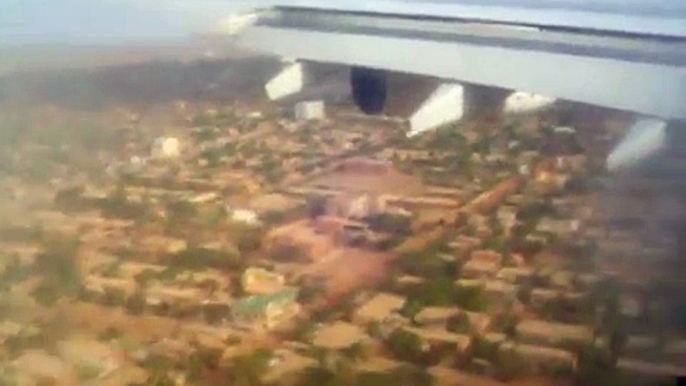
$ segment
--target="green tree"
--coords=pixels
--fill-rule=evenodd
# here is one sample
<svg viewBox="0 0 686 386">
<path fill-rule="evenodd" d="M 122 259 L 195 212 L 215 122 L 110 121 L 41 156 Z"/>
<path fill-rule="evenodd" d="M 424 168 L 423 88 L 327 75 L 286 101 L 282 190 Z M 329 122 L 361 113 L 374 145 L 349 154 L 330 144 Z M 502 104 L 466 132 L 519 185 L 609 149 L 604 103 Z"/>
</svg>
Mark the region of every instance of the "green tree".
<svg viewBox="0 0 686 386">
<path fill-rule="evenodd" d="M 28 278 L 30 272 L 28 268 L 24 267 L 18 255 L 15 255 L 10 257 L 0 277 L 0 285 L 5 286 L 10 286 L 14 284 L 20 283 Z"/>
<path fill-rule="evenodd" d="M 367 334 L 376 339 L 383 339 L 384 337 L 384 333 L 383 328 L 380 323 L 376 321 L 371 321 L 367 326 Z"/>
<path fill-rule="evenodd" d="M 413 299 L 408 298 L 403 305 L 400 311 L 401 315 L 402 315 L 410 319 L 414 324 L 416 315 L 420 313 L 424 307 L 424 306 L 419 300 Z"/>
<path fill-rule="evenodd" d="M 472 352 L 473 356 L 477 358 L 481 358 L 489 361 L 493 361 L 496 358 L 498 350 L 498 344 L 493 343 L 486 340 L 479 336 L 474 336 L 472 340 Z"/>
<path fill-rule="evenodd" d="M 45 286 L 52 287 L 58 295 L 67 295 L 72 296 L 77 294 L 81 287 L 81 274 L 76 262 L 76 258 L 80 244 L 79 239 L 63 238 L 51 238 L 44 241 L 45 251 L 37 255 L 34 268 L 39 275 L 42 276 Z"/>
<path fill-rule="evenodd" d="M 116 328 L 114 327 L 108 327 L 106 330 L 101 333 L 98 337 L 99 340 L 107 342 L 113 340 L 118 339 L 122 337 L 122 332 Z"/>
<path fill-rule="evenodd" d="M 258 386 L 262 385 L 262 377 L 267 371 L 269 367 L 269 362 L 272 358 L 272 352 L 267 349 L 260 349 L 248 355 L 244 355 L 236 357 L 232 360 L 231 369 L 230 373 L 233 378 L 233 384 L 251 386 Z"/>
<path fill-rule="evenodd" d="M 403 384 L 403 383 L 415 386 L 432 386 L 436 384 L 436 380 L 434 376 L 429 373 L 426 368 L 408 364 L 402 364 L 393 370 L 392 373 L 395 378 L 399 380 L 398 384 Z"/>
<path fill-rule="evenodd" d="M 511 380 L 515 378 L 526 374 L 527 370 L 527 366 L 523 358 L 512 349 L 499 349 L 495 356 L 494 364 L 499 378 L 505 380 Z"/>
<path fill-rule="evenodd" d="M 141 315 L 145 310 L 146 304 L 146 300 L 145 293 L 139 288 L 131 295 L 127 298 L 126 302 L 125 307 L 128 312 L 133 315 Z"/>
<path fill-rule="evenodd" d="M 348 385 L 343 380 L 339 378 L 335 372 L 328 368 L 323 366 L 312 366 L 314 367 L 309 367 L 303 370 L 299 384 L 299 386 L 344 386 Z"/>
<path fill-rule="evenodd" d="M 464 286 L 466 287 L 457 287 L 455 291 L 455 302 L 457 306 L 467 311 L 480 312 L 484 311 L 487 307 L 487 303 L 484 297 L 483 290 L 481 287 Z"/>
<path fill-rule="evenodd" d="M 258 230 L 247 230 L 240 233 L 239 237 L 238 235 L 237 247 L 243 257 L 244 256 L 256 252 L 262 247 L 262 232 Z"/>
<path fill-rule="evenodd" d="M 308 343 L 312 342 L 314 335 L 316 331 L 316 327 L 314 323 L 310 322 L 306 322 L 304 323 L 300 323 L 296 328 L 294 334 L 294 339 L 301 342 Z"/>
<path fill-rule="evenodd" d="M 134 276 L 134 279 L 139 287 L 143 288 L 147 287 L 149 283 L 157 277 L 157 272 L 154 270 L 147 268 L 149 269 L 146 269 Z"/>
<path fill-rule="evenodd" d="M 48 308 L 52 307 L 56 304 L 60 297 L 59 290 L 51 283 L 45 280 L 44 280 L 36 287 L 35 287 L 31 294 L 35 301 L 42 306 Z"/>
<path fill-rule="evenodd" d="M 460 313 L 448 319 L 446 326 L 447 331 L 463 334 L 468 334 L 471 330 L 471 324 L 468 316 L 465 312 L 460 312 Z"/>
<path fill-rule="evenodd" d="M 423 344 L 420 337 L 414 333 L 400 328 L 398 328 L 390 334 L 387 340 L 387 345 L 395 357 L 401 360 L 412 361 L 419 361 L 422 354 L 422 348 Z"/>
<path fill-rule="evenodd" d="M 379 372 L 375 371 L 364 371 L 358 373 L 355 380 L 355 386 L 399 386 L 403 384 L 401 380 L 397 379 L 392 373 Z"/>
<path fill-rule="evenodd" d="M 425 282 L 422 286 L 422 290 L 418 295 L 422 304 L 434 306 L 449 306 L 453 304 L 455 291 L 453 283 L 453 279 L 445 277 L 437 277 Z"/>
<path fill-rule="evenodd" d="M 494 325 L 497 330 L 501 331 L 511 338 L 516 335 L 516 328 L 519 322 L 519 317 L 511 310 L 507 310 L 495 316 Z"/>
<path fill-rule="evenodd" d="M 126 295 L 125 291 L 119 288 L 106 288 L 104 298 L 104 304 L 111 307 L 123 306 L 126 302 Z"/>
<path fill-rule="evenodd" d="M 579 353 L 577 370 L 575 376 L 575 380 L 578 385 L 591 386 L 618 386 L 632 383 L 624 380 L 614 364 L 611 353 L 592 344 L 588 344 L 580 349 Z"/>
<path fill-rule="evenodd" d="M 365 343 L 361 342 L 355 342 L 348 347 L 344 349 L 344 352 L 347 357 L 354 361 L 366 360 L 369 355 L 369 347 Z"/>
</svg>

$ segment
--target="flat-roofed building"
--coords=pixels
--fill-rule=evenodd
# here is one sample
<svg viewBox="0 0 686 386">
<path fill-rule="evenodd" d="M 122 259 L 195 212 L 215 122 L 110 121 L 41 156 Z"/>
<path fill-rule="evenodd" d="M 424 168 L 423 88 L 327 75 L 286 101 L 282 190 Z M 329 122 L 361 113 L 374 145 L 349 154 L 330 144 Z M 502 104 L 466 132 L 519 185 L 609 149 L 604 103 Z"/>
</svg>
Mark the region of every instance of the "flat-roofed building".
<svg viewBox="0 0 686 386">
<path fill-rule="evenodd" d="M 457 307 L 425 307 L 415 316 L 414 320 L 419 324 L 423 326 L 433 326 L 445 328 L 448 320 L 460 314 L 461 312 Z"/>
<path fill-rule="evenodd" d="M 314 345 L 331 349 L 341 349 L 346 348 L 356 343 L 368 341 L 370 339 L 361 328 L 355 325 L 348 323 L 339 321 L 332 324 L 322 326 L 317 332 L 313 342 Z"/>
<path fill-rule="evenodd" d="M 300 309 L 299 305 L 296 300 L 298 292 L 296 288 L 288 288 L 273 294 L 253 296 L 247 297 L 239 300 L 232 306 L 232 313 L 234 320 L 237 324 L 251 328 L 260 328 L 271 329 L 275 327 L 283 321 L 295 316 L 299 313 Z"/>
<path fill-rule="evenodd" d="M 388 293 L 379 293 L 360 307 L 357 311 L 355 317 L 356 320 L 362 323 L 377 322 L 382 322 L 392 315 L 400 310 L 405 302 L 405 297 L 400 296 Z"/>
<path fill-rule="evenodd" d="M 296 260 L 316 261 L 327 255 L 333 247 L 334 243 L 333 239 L 328 235 L 318 233 L 315 228 L 309 226 L 308 221 L 300 221 L 292 223 L 276 228 L 267 235 L 266 240 L 267 248 L 275 252 L 281 250 L 297 250 L 299 255 L 292 258 Z"/>
<path fill-rule="evenodd" d="M 517 294 L 517 286 L 501 280 L 486 280 L 483 287 L 484 293 L 487 298 L 487 301 L 492 304 L 500 304 L 505 303 L 511 301 L 515 299 Z"/>
<path fill-rule="evenodd" d="M 490 326 L 492 321 L 492 317 L 485 313 L 473 312 L 465 312 L 469 320 L 469 322 L 473 330 L 479 333 L 484 333 Z"/>
<path fill-rule="evenodd" d="M 469 335 L 459 334 L 453 333 L 441 328 L 435 328 L 431 327 L 425 328 L 419 328 L 407 327 L 406 330 L 415 334 L 431 347 L 431 346 L 447 344 L 455 344 L 459 354 L 465 352 L 471 347 L 472 340 Z"/>
<path fill-rule="evenodd" d="M 267 294 L 276 292 L 283 289 L 285 285 L 285 279 L 283 275 L 275 272 L 271 272 L 261 268 L 252 267 L 247 269 L 246 269 L 241 277 L 242 286 L 245 292 L 249 294 Z"/>
<path fill-rule="evenodd" d="M 460 235 L 453 241 L 449 243 L 449 247 L 462 256 L 466 256 L 467 255 L 477 248 L 481 246 L 482 240 L 478 238 L 464 235 Z"/>
<path fill-rule="evenodd" d="M 496 278 L 507 282 L 513 284 L 521 284 L 529 280 L 534 274 L 534 269 L 527 267 L 506 267 L 498 271 Z"/>
<path fill-rule="evenodd" d="M 491 250 L 483 249 L 485 250 L 476 250 L 472 252 L 471 256 L 470 261 L 476 261 L 486 263 L 493 263 L 500 264 L 502 261 L 502 254 L 498 252 Z"/>
<path fill-rule="evenodd" d="M 561 372 L 572 372 L 576 369 L 577 363 L 577 358 L 575 354 L 561 349 L 524 344 L 515 344 L 507 342 L 501 345 L 499 349 L 505 351 L 510 350 L 523 359 L 529 367 L 536 372 L 552 374 L 558 374 Z"/>
<path fill-rule="evenodd" d="M 301 355 L 293 351 L 285 349 L 279 349 L 274 351 L 273 358 L 270 362 L 269 368 L 263 376 L 262 374 L 261 381 L 267 384 L 273 384 L 282 383 L 285 378 L 294 375 L 301 374 L 303 370 L 309 367 L 316 366 L 318 362 L 314 359 L 310 357 Z"/>
<path fill-rule="evenodd" d="M 593 341 L 594 336 L 593 329 L 589 326 L 558 323 L 539 320 L 526 320 L 519 323 L 516 328 L 517 336 L 524 342 L 552 346 L 563 346 L 567 344 L 587 344 Z"/>
<path fill-rule="evenodd" d="M 493 261 L 469 260 L 463 267 L 461 271 L 461 275 L 466 278 L 486 278 L 495 276 L 501 268 L 500 263 Z"/>
<path fill-rule="evenodd" d="M 49 354 L 42 350 L 31 349 L 25 351 L 16 359 L 12 363 L 16 369 L 21 369 L 21 373 L 33 382 L 28 384 L 47 384 L 61 386 L 73 385 L 75 381 L 70 366 L 59 358 Z"/>
<path fill-rule="evenodd" d="M 677 365 L 670 363 L 658 363 L 637 359 L 620 357 L 617 362 L 617 368 L 627 374 L 648 377 L 652 378 L 652 377 L 669 379 L 673 379 L 677 377 L 682 377 L 686 375 L 686 365 Z"/>
</svg>

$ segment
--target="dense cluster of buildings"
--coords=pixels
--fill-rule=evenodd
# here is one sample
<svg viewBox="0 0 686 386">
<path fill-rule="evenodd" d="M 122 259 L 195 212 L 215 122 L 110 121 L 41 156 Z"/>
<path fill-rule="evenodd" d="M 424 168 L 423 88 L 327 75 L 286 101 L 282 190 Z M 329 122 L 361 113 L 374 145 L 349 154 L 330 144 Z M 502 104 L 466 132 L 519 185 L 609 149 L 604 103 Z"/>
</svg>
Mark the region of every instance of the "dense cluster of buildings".
<svg viewBox="0 0 686 386">
<path fill-rule="evenodd" d="M 191 384 L 207 369 L 231 372 L 266 349 L 270 355 L 258 377 L 264 382 L 295 384 L 305 369 L 328 364 L 327 358 L 366 356 L 355 364 L 355 372 L 383 372 L 409 363 L 420 367 L 441 384 L 450 384 L 452 376 L 479 376 L 485 385 L 532 375 L 576 377 L 587 373 L 608 374 L 589 355 L 604 358 L 625 372 L 663 376 L 684 370 L 684 332 L 670 331 L 670 339 L 649 330 L 623 329 L 626 319 L 642 319 L 649 303 L 634 292 L 616 293 L 617 275 L 609 267 L 598 267 L 598 258 L 612 243 L 605 224 L 593 210 L 593 159 L 579 151 L 574 128 L 550 126 L 537 115 L 507 122 L 509 130 L 488 130 L 467 124 L 407 139 L 395 130 L 375 130 L 357 122 L 342 130 L 343 123 L 324 119 L 322 105 L 300 105 L 296 120 L 247 111 L 206 111 L 188 121 L 193 127 L 164 135 L 143 146 L 132 139 L 122 160 L 107 165 L 112 177 L 103 181 L 52 182 L 56 191 L 52 208 L 40 211 L 31 222 L 2 230 L 3 255 L 12 256 L 2 267 L 10 286 L 2 299 L 30 299 L 34 307 L 22 321 L 4 320 L 0 326 L 1 357 L 0 384 L 11 379 L 30 386 L 47 380 L 56 385 L 90 384 L 123 385 L 157 377 L 154 358 L 163 357 L 175 364 L 164 372 L 176 385 Z M 73 261 L 80 280 L 73 288 L 53 285 L 47 263 Z M 68 314 L 65 322 L 82 326 L 78 335 L 52 337 L 53 329 L 43 311 L 53 308 Z M 55 237 L 75 241 L 73 249 L 60 249 L 50 244 Z M 36 346 L 31 338 L 47 336 L 57 349 Z M 641 350 L 660 353 L 659 361 L 651 361 Z M 73 273 L 67 268 L 55 270 L 59 276 Z M 5 300 L 1 308 L 15 306 Z"/>
</svg>

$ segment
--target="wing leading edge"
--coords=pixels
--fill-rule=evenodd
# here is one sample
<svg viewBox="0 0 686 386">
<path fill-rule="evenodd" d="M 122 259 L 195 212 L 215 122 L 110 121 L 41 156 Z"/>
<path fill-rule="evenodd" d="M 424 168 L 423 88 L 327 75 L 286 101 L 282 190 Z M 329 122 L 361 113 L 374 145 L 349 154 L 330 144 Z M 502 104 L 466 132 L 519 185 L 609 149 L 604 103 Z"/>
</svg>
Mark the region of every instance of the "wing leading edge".
<svg viewBox="0 0 686 386">
<path fill-rule="evenodd" d="M 255 24 L 242 31 L 238 41 L 252 48 L 295 59 L 381 69 L 449 79 L 467 83 L 533 92 L 568 100 L 635 112 L 643 115 L 680 120 L 686 119 L 686 25 L 681 6 L 669 15 L 657 11 L 646 15 L 657 20 L 677 21 L 675 31 L 665 28 L 642 32 L 636 29 L 628 31 L 607 30 L 607 25 L 599 24 L 592 28 L 584 26 L 535 25 L 519 21 L 512 23 L 486 15 L 465 19 L 448 12 L 441 17 L 420 12 L 411 14 L 408 2 L 386 2 L 398 6 L 394 11 L 378 6 L 345 7 L 345 2 L 327 9 L 308 7 L 308 1 L 296 2 L 264 11 Z M 463 2 L 429 2 L 421 4 L 474 7 Z M 618 17 L 618 13 L 596 9 L 595 17 Z M 521 8 L 533 15 L 544 16 L 546 9 Z M 547 0 L 552 4 L 570 0 Z M 487 4 L 501 2 L 505 0 L 489 0 Z M 518 0 L 522 4 L 529 0 Z"/>
</svg>

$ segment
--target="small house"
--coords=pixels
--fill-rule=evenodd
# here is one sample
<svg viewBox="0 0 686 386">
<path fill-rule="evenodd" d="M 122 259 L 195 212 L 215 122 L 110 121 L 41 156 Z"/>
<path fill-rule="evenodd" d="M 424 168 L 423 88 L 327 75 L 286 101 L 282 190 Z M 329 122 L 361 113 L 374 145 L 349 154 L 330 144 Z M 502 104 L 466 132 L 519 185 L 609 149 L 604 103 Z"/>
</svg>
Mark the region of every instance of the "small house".
<svg viewBox="0 0 686 386">
<path fill-rule="evenodd" d="M 172 137 L 158 137 L 154 142 L 152 148 L 152 157 L 159 159 L 167 159 L 178 158 L 181 154 L 181 145 L 180 141 L 176 138 Z"/>
<path fill-rule="evenodd" d="M 594 336 L 592 327 L 584 325 L 577 325 L 543 321 L 544 320 L 527 320 L 519 323 L 516 328 L 517 335 L 520 337 L 521 341 L 533 344 L 539 344 L 549 346 L 565 346 L 569 344 L 580 345 L 587 344 L 593 341 Z"/>
<path fill-rule="evenodd" d="M 414 318 L 415 322 L 423 326 L 437 326 L 445 328 L 449 319 L 460 314 L 461 311 L 455 307 L 425 307 Z"/>
<path fill-rule="evenodd" d="M 505 282 L 513 284 L 520 284 L 524 283 L 532 278 L 534 274 L 534 269 L 527 267 L 505 267 L 500 270 L 497 274 L 496 278 Z"/>
<path fill-rule="evenodd" d="M 250 328 L 263 328 L 268 330 L 273 328 L 281 322 L 294 316 L 301 311 L 297 299 L 298 290 L 294 288 L 288 288 L 272 294 L 251 296 L 241 299 L 234 304 L 232 308 L 232 315 L 235 322 Z"/>
<path fill-rule="evenodd" d="M 237 222 L 242 223 L 248 225 L 255 226 L 260 224 L 258 216 L 256 212 L 248 209 L 235 209 L 231 211 L 231 220 Z"/>
<path fill-rule="evenodd" d="M 461 275 L 466 278 L 479 278 L 494 277 L 501 267 L 499 263 L 492 261 L 471 260 L 462 267 Z"/>
<path fill-rule="evenodd" d="M 361 323 L 380 322 L 385 321 L 388 317 L 397 312 L 401 309 L 405 302 L 405 297 L 387 293 L 379 293 L 363 305 L 357 310 L 355 318 Z"/>
<path fill-rule="evenodd" d="M 369 338 L 360 327 L 349 323 L 339 321 L 332 324 L 321 327 L 317 332 L 313 342 L 314 346 L 324 347 L 330 349 L 344 349 L 356 343 L 368 340 Z"/>
<path fill-rule="evenodd" d="M 246 269 L 241 278 L 242 287 L 247 294 L 268 294 L 277 292 L 283 288 L 285 284 L 285 279 L 283 275 L 260 268 L 251 267 L 251 268 Z"/>
<path fill-rule="evenodd" d="M 441 328 L 436 328 L 430 327 L 428 328 L 406 328 L 406 330 L 415 334 L 421 338 L 429 348 L 437 346 L 454 345 L 457 350 L 457 353 L 465 353 L 471 346 L 472 340 L 469 335 L 453 333 Z"/>
<path fill-rule="evenodd" d="M 515 344 L 506 342 L 500 346 L 500 350 L 510 350 L 525 361 L 528 366 L 535 372 L 550 374 L 559 374 L 562 372 L 572 373 L 576 368 L 577 364 L 577 358 L 575 354 L 561 349 L 524 344 Z"/>
<path fill-rule="evenodd" d="M 466 255 L 470 253 L 481 245 L 482 241 L 481 239 L 475 237 L 460 235 L 453 242 L 449 243 L 449 247 L 453 250 L 462 255 Z"/>
</svg>

